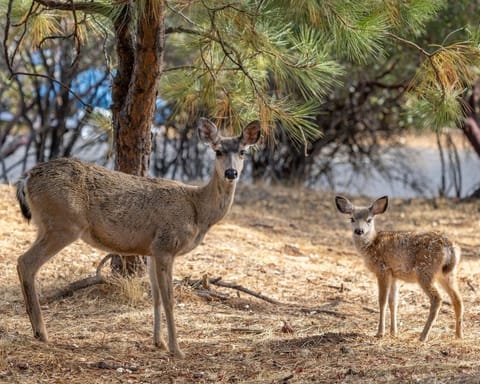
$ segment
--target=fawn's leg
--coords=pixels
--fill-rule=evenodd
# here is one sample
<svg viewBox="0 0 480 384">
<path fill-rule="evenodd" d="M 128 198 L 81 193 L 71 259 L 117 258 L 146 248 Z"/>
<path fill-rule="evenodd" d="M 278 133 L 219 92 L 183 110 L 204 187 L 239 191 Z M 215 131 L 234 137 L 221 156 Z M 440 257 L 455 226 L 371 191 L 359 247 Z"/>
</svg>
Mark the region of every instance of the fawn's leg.
<svg viewBox="0 0 480 384">
<path fill-rule="evenodd" d="M 161 307 L 162 303 L 161 300 L 159 284 L 157 279 L 156 264 L 156 260 L 153 256 L 148 258 L 149 268 L 149 273 L 152 295 L 154 314 L 154 345 L 163 349 L 168 350 L 168 349 L 161 335 Z"/>
<path fill-rule="evenodd" d="M 78 238 L 78 234 L 64 229 L 60 232 L 54 231 L 45 231 L 40 229 L 35 241 L 27 252 L 20 256 L 17 263 L 17 270 L 25 302 L 27 312 L 32 326 L 34 337 L 44 342 L 48 342 L 48 336 L 42 316 L 39 300 L 37 295 L 35 278 L 37 273 L 41 266 L 54 256 L 58 252 L 66 246 Z"/>
<path fill-rule="evenodd" d="M 380 273 L 377 275 L 378 289 L 378 295 L 380 315 L 377 334 L 376 333 L 376 337 L 383 337 L 385 333 L 385 319 L 387 302 L 387 298 L 389 294 L 392 278 L 389 273 Z"/>
<path fill-rule="evenodd" d="M 458 290 L 455 274 L 450 274 L 445 276 L 441 279 L 439 279 L 440 283 L 450 297 L 453 305 L 456 319 L 456 338 L 463 338 L 463 302 Z"/>
<path fill-rule="evenodd" d="M 440 309 L 441 303 L 441 297 L 439 292 L 437 288 L 433 284 L 433 279 L 429 276 L 424 276 L 419 282 L 421 286 L 429 298 L 430 300 L 430 309 L 428 318 L 423 330 L 420 336 L 420 341 L 426 341 L 432 326 L 438 315 Z"/>
<path fill-rule="evenodd" d="M 391 282 L 389 295 L 388 297 L 388 301 L 391 319 L 390 332 L 392 336 L 397 336 L 397 319 L 398 297 L 398 283 L 396 279 L 392 278 Z"/>
<path fill-rule="evenodd" d="M 173 266 L 173 255 L 167 254 L 157 254 L 155 257 L 156 274 L 166 318 L 168 331 L 169 347 L 170 352 L 177 357 L 182 358 L 186 355 L 179 348 L 176 335 L 176 330 L 173 312 L 174 299 L 173 294 L 173 278 L 172 274 Z"/>
</svg>

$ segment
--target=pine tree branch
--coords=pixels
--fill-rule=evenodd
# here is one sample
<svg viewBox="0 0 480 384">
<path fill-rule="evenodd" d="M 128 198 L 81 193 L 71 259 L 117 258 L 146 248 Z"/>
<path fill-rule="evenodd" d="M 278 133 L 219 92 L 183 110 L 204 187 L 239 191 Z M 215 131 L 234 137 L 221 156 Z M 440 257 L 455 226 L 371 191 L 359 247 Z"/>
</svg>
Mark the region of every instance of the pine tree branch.
<svg viewBox="0 0 480 384">
<path fill-rule="evenodd" d="M 76 2 L 72 1 L 64 2 L 56 0 L 35 0 L 33 1 L 44 6 L 47 8 L 51 9 L 67 11 L 79 11 L 87 13 L 93 13 L 100 14 L 109 18 L 111 7 L 105 5 L 98 2 L 85 2 L 87 1 Z"/>
<path fill-rule="evenodd" d="M 175 9 L 167 2 L 166 5 L 167 8 L 174 13 L 178 15 L 182 18 L 189 24 L 199 27 L 195 22 L 188 17 L 182 12 Z"/>
<path fill-rule="evenodd" d="M 428 58 L 434 55 L 434 53 L 432 54 L 428 52 L 423 48 L 414 42 L 403 38 L 391 32 L 386 32 L 386 36 L 390 37 L 395 40 L 403 44 L 414 48 L 418 51 L 423 55 Z"/>
<path fill-rule="evenodd" d="M 182 33 L 186 33 L 188 34 L 195 35 L 203 37 L 211 38 L 213 37 L 208 34 L 195 29 L 187 28 L 183 26 L 177 26 L 175 27 L 169 27 L 165 28 L 165 34 Z"/>
<path fill-rule="evenodd" d="M 437 81 L 441 88 L 442 92 L 442 98 L 445 98 L 446 92 L 445 86 L 441 79 L 439 70 L 433 60 L 433 57 L 438 51 L 431 53 L 428 52 L 413 41 L 407 40 L 391 32 L 386 32 L 386 36 L 390 37 L 395 40 L 403 44 L 414 48 L 415 49 L 427 58 L 435 74 Z"/>
</svg>

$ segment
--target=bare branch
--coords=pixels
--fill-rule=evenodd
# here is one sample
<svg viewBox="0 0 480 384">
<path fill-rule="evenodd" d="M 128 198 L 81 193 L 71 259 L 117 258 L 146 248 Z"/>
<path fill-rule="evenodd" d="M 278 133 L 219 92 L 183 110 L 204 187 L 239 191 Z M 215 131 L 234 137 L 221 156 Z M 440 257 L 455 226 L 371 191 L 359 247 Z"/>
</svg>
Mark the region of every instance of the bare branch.
<svg viewBox="0 0 480 384">
<path fill-rule="evenodd" d="M 76 99 L 83 105 L 87 112 L 91 112 L 93 109 L 92 105 L 85 102 L 84 102 L 82 98 L 68 86 L 64 84 L 60 81 L 50 76 L 42 74 L 37 73 L 25 72 L 14 72 L 13 74 L 12 72 L 12 77 L 16 77 L 22 75 L 32 77 L 37 77 L 44 78 L 56 83 L 66 90 Z"/>
</svg>

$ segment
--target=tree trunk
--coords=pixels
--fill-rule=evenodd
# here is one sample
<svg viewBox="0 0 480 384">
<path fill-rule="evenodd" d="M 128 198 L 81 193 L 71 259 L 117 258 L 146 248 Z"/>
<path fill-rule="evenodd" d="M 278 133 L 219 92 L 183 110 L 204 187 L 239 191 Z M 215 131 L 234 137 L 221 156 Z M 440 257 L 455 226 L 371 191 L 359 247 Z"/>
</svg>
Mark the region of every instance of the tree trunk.
<svg viewBox="0 0 480 384">
<path fill-rule="evenodd" d="M 152 0 L 144 3 L 145 8 L 141 11 L 133 9 L 139 5 L 135 2 L 124 5 L 122 13 L 115 22 L 116 48 L 118 63 L 118 71 L 113 81 L 112 92 L 113 105 L 112 109 L 115 144 L 115 169 L 126 173 L 144 176 L 148 174 L 152 144 L 151 139 L 151 125 L 155 109 L 156 93 L 156 84 L 161 74 L 164 48 L 164 0 Z M 138 272 L 140 266 L 145 265 L 136 257 L 126 257 L 115 255 L 112 259 L 112 268 L 124 275 L 128 275 Z M 132 15 L 133 11 L 140 13 L 137 23 L 137 32 L 133 33 L 134 24 Z"/>
</svg>

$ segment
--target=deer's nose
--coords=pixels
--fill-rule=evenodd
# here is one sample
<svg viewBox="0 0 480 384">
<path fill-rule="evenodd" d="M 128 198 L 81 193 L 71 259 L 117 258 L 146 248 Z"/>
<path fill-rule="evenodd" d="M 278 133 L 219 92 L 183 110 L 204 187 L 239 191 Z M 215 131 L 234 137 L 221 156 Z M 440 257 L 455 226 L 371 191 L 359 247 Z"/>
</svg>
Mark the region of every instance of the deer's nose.
<svg viewBox="0 0 480 384">
<path fill-rule="evenodd" d="M 359 228 L 357 228 L 354 230 L 354 234 L 357 235 L 362 235 L 364 234 L 364 230 Z"/>
<path fill-rule="evenodd" d="M 237 170 L 230 168 L 225 171 L 225 178 L 231 180 L 233 180 L 237 178 L 238 177 L 238 173 Z"/>
</svg>

